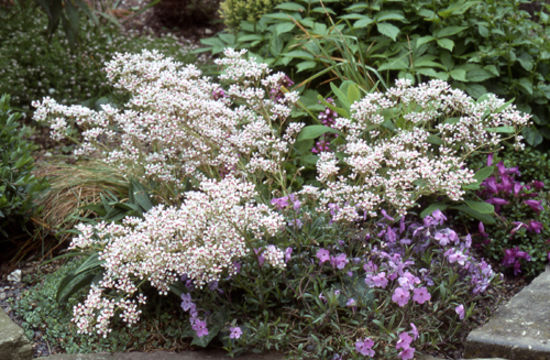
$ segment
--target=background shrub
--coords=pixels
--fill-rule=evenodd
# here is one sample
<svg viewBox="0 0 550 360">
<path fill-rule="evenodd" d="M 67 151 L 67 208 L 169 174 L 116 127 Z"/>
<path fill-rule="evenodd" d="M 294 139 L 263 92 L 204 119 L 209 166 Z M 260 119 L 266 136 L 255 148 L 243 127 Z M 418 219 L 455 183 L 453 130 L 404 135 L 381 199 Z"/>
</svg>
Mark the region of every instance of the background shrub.
<svg viewBox="0 0 550 360">
<path fill-rule="evenodd" d="M 524 134 L 530 144 L 537 145 L 550 136 L 548 105 L 550 97 L 550 44 L 547 26 L 550 17 L 541 10 L 538 14 L 538 22 L 531 20 L 529 13 L 519 8 L 523 1 L 515 0 L 498 1 L 492 0 L 481 2 L 470 0 L 455 1 L 447 0 L 422 0 L 418 1 L 388 0 L 355 3 L 325 2 L 306 0 L 280 3 L 273 12 L 263 15 L 256 24 L 242 19 L 237 33 L 221 33 L 216 38 L 203 41 L 215 53 L 228 45 L 250 49 L 273 65 L 282 69 L 298 82 L 314 77 L 317 84 L 333 79 L 353 79 L 354 66 L 342 74 L 336 72 L 351 63 L 376 69 L 388 83 L 399 77 L 406 77 L 417 82 L 431 77 L 447 81 L 476 98 L 488 92 L 492 92 L 508 100 L 513 98 L 520 109 L 532 113 L 538 129 L 527 129 Z"/>
<path fill-rule="evenodd" d="M 25 137 L 29 135 L 30 129 L 20 125 L 21 114 L 12 110 L 9 103 L 10 97 L 4 94 L 0 99 L 0 219 L 0 240 L 4 241 L 10 233 L 20 233 L 25 226 L 28 219 L 36 210 L 33 203 L 38 194 L 46 187 L 46 182 L 33 176 L 34 163 L 32 152 L 36 147 Z"/>
<path fill-rule="evenodd" d="M 273 11 L 275 6 L 284 1 L 282 0 L 225 0 L 220 3 L 220 13 L 226 25 L 231 28 L 238 28 L 241 22 L 241 21 L 257 22 L 262 15 Z"/>
<path fill-rule="evenodd" d="M 112 24 L 96 26 L 87 21 L 81 21 L 82 28 L 78 47 L 70 46 L 69 41 L 60 28 L 48 39 L 46 35 L 48 21 L 46 16 L 31 6 L 21 4 L 2 7 L 0 14 L 0 76 L 0 92 L 11 93 L 13 104 L 26 110 L 30 110 L 30 101 L 49 96 L 65 104 L 73 104 L 86 100 L 93 105 L 96 100 L 111 93 L 111 89 L 107 83 L 102 70 L 104 63 L 111 59 L 114 52 L 138 52 L 142 49 L 156 49 L 181 61 L 188 62 L 197 58 L 189 54 L 189 49 L 181 45 L 172 37 L 156 38 L 134 34 L 123 34 Z"/>
</svg>

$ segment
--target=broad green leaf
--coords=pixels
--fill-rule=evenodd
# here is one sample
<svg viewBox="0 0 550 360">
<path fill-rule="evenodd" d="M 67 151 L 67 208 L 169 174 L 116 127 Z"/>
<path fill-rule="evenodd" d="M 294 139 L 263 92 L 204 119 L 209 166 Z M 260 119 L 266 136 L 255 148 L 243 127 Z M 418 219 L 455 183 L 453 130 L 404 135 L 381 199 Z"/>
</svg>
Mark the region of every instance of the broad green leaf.
<svg viewBox="0 0 550 360">
<path fill-rule="evenodd" d="M 486 70 L 479 66 L 475 66 L 477 67 L 468 70 L 467 73 L 467 77 L 468 81 L 477 82 L 481 82 L 491 78 L 495 76 L 490 72 Z"/>
<path fill-rule="evenodd" d="M 285 56 L 288 57 L 298 58 L 310 60 L 314 60 L 315 58 L 312 54 L 306 51 L 302 50 L 292 50 L 294 51 L 286 52 L 285 51 Z"/>
<path fill-rule="evenodd" d="M 305 8 L 301 5 L 294 2 L 285 2 L 276 6 L 275 8 L 281 10 L 294 11 L 301 12 L 305 11 Z"/>
<path fill-rule="evenodd" d="M 284 22 L 277 24 L 275 27 L 275 32 L 277 36 L 279 36 L 292 30 L 295 26 L 296 25 L 292 22 Z"/>
<path fill-rule="evenodd" d="M 391 20 L 405 22 L 406 20 L 401 11 L 380 11 L 375 17 L 375 21 L 379 23 L 380 22 Z"/>
<path fill-rule="evenodd" d="M 430 35 L 426 36 L 423 36 L 417 39 L 416 42 L 416 48 L 418 48 L 422 45 L 430 42 L 436 39 L 432 36 L 428 36 Z"/>
<path fill-rule="evenodd" d="M 396 41 L 396 39 L 400 31 L 399 28 L 389 23 L 377 23 L 376 25 L 379 33 L 390 38 L 394 41 Z"/>
<path fill-rule="evenodd" d="M 517 56 L 517 60 L 520 64 L 525 70 L 530 72 L 533 69 L 534 65 L 534 61 L 532 56 L 525 52 L 523 52 L 518 58 Z"/>
<path fill-rule="evenodd" d="M 296 65 L 297 73 L 310 69 L 314 68 L 317 66 L 317 62 L 313 61 L 304 61 L 302 62 L 301 62 Z"/>
<path fill-rule="evenodd" d="M 438 38 L 443 38 L 457 34 L 461 32 L 467 28 L 467 26 L 449 26 L 435 31 L 434 36 Z"/>
<path fill-rule="evenodd" d="M 487 128 L 485 129 L 489 132 L 500 133 L 504 133 L 511 134 L 515 133 L 515 130 L 513 126 L 499 126 L 501 127 Z"/>
<path fill-rule="evenodd" d="M 526 77 L 525 77 L 518 79 L 518 85 L 523 89 L 530 95 L 533 95 L 533 89 L 531 80 Z"/>
<path fill-rule="evenodd" d="M 467 81 L 466 76 L 466 71 L 462 69 L 453 69 L 449 74 L 454 80 L 461 81 Z"/>
<path fill-rule="evenodd" d="M 353 27 L 356 28 L 363 28 L 368 26 L 375 21 L 371 18 L 367 16 L 362 16 L 362 18 L 354 22 Z"/>
<path fill-rule="evenodd" d="M 322 125 L 310 125 L 304 127 L 299 134 L 297 138 L 297 141 L 301 141 L 306 140 L 315 139 L 322 135 L 326 133 L 333 133 L 337 134 L 340 133 L 336 130 L 332 128 Z"/>
<path fill-rule="evenodd" d="M 495 224 L 496 222 L 495 218 L 492 215 L 488 214 L 484 214 L 480 213 L 465 205 L 460 205 L 458 206 L 453 206 L 452 208 L 460 211 L 486 224 Z"/>
<path fill-rule="evenodd" d="M 474 176 L 474 179 L 481 183 L 482 182 L 490 176 L 492 175 L 495 169 L 495 166 L 486 166 L 477 171 Z"/>
<path fill-rule="evenodd" d="M 452 51 L 454 47 L 454 41 L 450 39 L 445 38 L 443 39 L 437 39 L 437 42 L 438 46 L 439 46 L 452 52 Z"/>
<path fill-rule="evenodd" d="M 481 214 L 493 214 L 494 212 L 494 207 L 493 205 L 483 201 L 465 200 L 465 204 L 471 209 Z"/>
<path fill-rule="evenodd" d="M 543 138 L 539 131 L 534 127 L 528 127 L 523 129 L 522 134 L 529 145 L 534 146 L 536 146 L 542 143 Z"/>
</svg>

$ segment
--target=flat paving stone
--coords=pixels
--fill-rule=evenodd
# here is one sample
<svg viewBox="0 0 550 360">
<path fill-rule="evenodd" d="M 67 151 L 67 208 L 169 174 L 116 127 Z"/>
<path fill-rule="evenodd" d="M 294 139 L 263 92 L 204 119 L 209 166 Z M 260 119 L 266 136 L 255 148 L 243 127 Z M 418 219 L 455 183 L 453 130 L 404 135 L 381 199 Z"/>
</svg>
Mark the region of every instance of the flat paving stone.
<svg viewBox="0 0 550 360">
<path fill-rule="evenodd" d="M 11 320 L 7 314 L 0 307 L 0 360 L 27 360 L 32 358 L 32 348 L 30 342 L 25 336 L 23 330 Z"/>
<path fill-rule="evenodd" d="M 465 346 L 465 357 L 470 358 L 488 356 L 499 356 L 511 360 L 550 360 L 550 270 L 547 266 L 547 270 L 533 280 L 531 284 L 526 287 L 512 298 L 509 302 L 497 311 L 491 318 L 488 323 L 470 333 L 467 338 Z"/>
</svg>

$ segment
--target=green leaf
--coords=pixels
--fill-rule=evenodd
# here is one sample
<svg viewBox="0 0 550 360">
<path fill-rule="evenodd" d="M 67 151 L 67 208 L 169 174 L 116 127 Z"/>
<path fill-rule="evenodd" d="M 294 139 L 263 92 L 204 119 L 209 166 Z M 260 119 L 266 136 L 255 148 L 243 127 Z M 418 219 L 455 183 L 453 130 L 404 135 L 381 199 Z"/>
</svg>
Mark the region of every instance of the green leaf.
<svg viewBox="0 0 550 360">
<path fill-rule="evenodd" d="M 315 139 L 322 135 L 326 133 L 333 133 L 337 134 L 340 133 L 336 130 L 332 128 L 322 125 L 310 125 L 303 128 L 297 138 L 297 141 L 309 140 L 310 139 Z"/>
<path fill-rule="evenodd" d="M 450 40 L 452 39 L 448 39 L 444 38 L 446 39 L 437 39 L 437 43 L 440 47 L 448 50 L 452 52 L 452 51 L 454 47 L 454 41 Z"/>
<path fill-rule="evenodd" d="M 405 23 L 406 19 L 403 15 L 401 11 L 380 11 L 375 17 L 375 21 L 377 22 L 381 22 L 391 20 L 400 21 Z"/>
<path fill-rule="evenodd" d="M 279 36 L 290 31 L 295 27 L 295 23 L 291 22 L 284 22 L 277 24 L 275 27 L 275 33 L 278 37 Z"/>
<path fill-rule="evenodd" d="M 511 134 L 515 133 L 515 128 L 512 126 L 501 126 L 499 127 L 491 128 L 487 128 L 485 129 L 489 132 L 500 133 L 504 133 Z"/>
<path fill-rule="evenodd" d="M 317 62 L 313 61 L 302 61 L 296 65 L 296 71 L 297 73 L 314 68 L 317 66 Z"/>
<path fill-rule="evenodd" d="M 438 209 L 442 211 L 446 210 L 447 209 L 449 205 L 448 204 L 440 203 L 434 203 L 432 204 L 431 204 L 420 213 L 421 218 L 425 218 L 426 216 L 431 215 L 434 211 Z"/>
<path fill-rule="evenodd" d="M 541 134 L 539 130 L 537 128 L 533 127 L 527 127 L 523 129 L 522 134 L 529 145 L 534 146 L 541 144 L 543 139 Z"/>
<path fill-rule="evenodd" d="M 532 83 L 530 79 L 526 77 L 524 77 L 519 79 L 518 84 L 522 89 L 530 95 L 533 95 L 533 90 Z"/>
<path fill-rule="evenodd" d="M 276 6 L 275 8 L 281 10 L 294 11 L 301 12 L 305 11 L 305 9 L 302 5 L 292 2 L 285 2 Z"/>
<path fill-rule="evenodd" d="M 483 201 L 465 200 L 465 204 L 471 209 L 481 214 L 493 214 L 494 212 L 494 207 L 493 205 Z"/>
<path fill-rule="evenodd" d="M 376 25 L 379 33 L 390 38 L 394 41 L 396 41 L 397 36 L 400 32 L 399 28 L 389 23 L 377 23 Z"/>
<path fill-rule="evenodd" d="M 65 276 L 59 283 L 56 295 L 56 300 L 60 303 L 65 301 L 73 294 L 80 289 L 90 284 L 96 276 L 102 272 L 101 265 L 105 262 L 99 259 L 98 253 L 92 253 L 89 257 L 85 259 L 83 263 L 74 270 Z"/>
<path fill-rule="evenodd" d="M 438 38 L 444 38 L 450 36 L 455 35 L 461 32 L 467 28 L 469 28 L 466 26 L 449 26 L 435 31 L 434 36 Z"/>
<path fill-rule="evenodd" d="M 453 206 L 452 208 L 462 212 L 486 224 L 495 224 L 496 222 L 495 218 L 492 215 L 488 214 L 484 214 L 480 213 L 465 205 L 460 205 L 458 206 Z"/>
<path fill-rule="evenodd" d="M 523 52 L 518 58 L 517 56 L 517 60 L 524 69 L 529 72 L 533 69 L 534 65 L 534 61 L 532 56 L 525 52 Z"/>
<path fill-rule="evenodd" d="M 467 81 L 466 76 L 466 71 L 463 69 L 454 69 L 448 74 L 455 80 L 459 81 L 463 81 L 463 82 Z"/>
<path fill-rule="evenodd" d="M 361 16 L 361 19 L 358 20 L 354 22 L 353 27 L 356 28 L 364 28 L 370 25 L 370 24 L 374 22 L 375 21 L 371 18 L 367 16 Z"/>
<path fill-rule="evenodd" d="M 430 42 L 436 39 L 432 36 L 422 36 L 416 40 L 416 48 L 418 48 L 422 45 Z"/>
<path fill-rule="evenodd" d="M 479 66 L 474 67 L 476 68 L 472 68 L 467 71 L 467 77 L 468 81 L 477 82 L 481 82 L 491 78 L 495 76 L 495 75 L 490 72 Z"/>
</svg>

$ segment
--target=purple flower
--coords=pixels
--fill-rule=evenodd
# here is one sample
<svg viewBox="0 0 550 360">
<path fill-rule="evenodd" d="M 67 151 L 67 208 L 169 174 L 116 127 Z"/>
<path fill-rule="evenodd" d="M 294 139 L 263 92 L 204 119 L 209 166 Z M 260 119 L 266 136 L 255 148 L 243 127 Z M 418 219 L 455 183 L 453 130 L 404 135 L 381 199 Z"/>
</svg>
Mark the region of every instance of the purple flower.
<svg viewBox="0 0 550 360">
<path fill-rule="evenodd" d="M 369 338 L 365 338 L 363 339 L 358 339 L 355 344 L 355 348 L 357 352 L 364 356 L 367 356 L 372 357 L 375 355 L 375 351 L 371 349 L 374 344 L 374 341 Z"/>
<path fill-rule="evenodd" d="M 502 265 L 505 267 L 510 267 L 511 265 L 514 269 L 514 276 L 518 275 L 521 271 L 521 267 L 520 258 L 530 262 L 531 259 L 529 254 L 523 251 L 519 250 L 520 249 L 516 247 L 512 249 L 505 249 L 505 254 L 502 261 Z"/>
<path fill-rule="evenodd" d="M 484 200 L 488 203 L 499 206 L 506 205 L 510 202 L 508 200 L 496 197 L 494 197 Z"/>
<path fill-rule="evenodd" d="M 431 296 L 426 287 L 422 287 L 420 288 L 416 288 L 413 290 L 414 296 L 413 294 L 413 299 L 416 303 L 421 304 L 425 303 L 431 299 Z"/>
<path fill-rule="evenodd" d="M 240 327 L 236 326 L 237 327 L 230 327 L 230 336 L 229 334 L 230 339 L 238 339 L 241 337 L 242 333 L 242 331 Z"/>
<path fill-rule="evenodd" d="M 262 248 L 255 248 L 254 251 L 257 256 L 259 265 L 260 267 L 263 266 L 263 265 L 265 261 L 265 257 L 260 253 L 261 249 Z"/>
<path fill-rule="evenodd" d="M 388 279 L 386 278 L 386 274 L 385 272 L 381 272 L 373 276 L 371 275 L 367 275 L 365 282 L 367 285 L 381 288 L 385 288 L 388 284 Z"/>
<path fill-rule="evenodd" d="M 541 231 L 543 228 L 543 224 L 540 222 L 532 220 L 530 220 L 528 226 L 528 230 L 537 233 L 537 234 L 542 232 Z"/>
<path fill-rule="evenodd" d="M 483 222 L 480 221 L 478 224 L 478 228 L 479 232 L 482 237 L 487 238 L 488 236 L 488 235 L 485 231 L 485 230 Z"/>
<path fill-rule="evenodd" d="M 349 298 L 347 302 L 346 301 L 346 306 L 351 307 L 355 307 L 356 305 L 356 300 L 353 298 Z"/>
<path fill-rule="evenodd" d="M 521 184 L 516 182 L 513 186 L 513 190 L 514 196 L 516 196 L 517 197 L 523 188 L 523 184 L 522 186 Z"/>
<path fill-rule="evenodd" d="M 493 162 L 493 160 L 494 154 L 492 153 L 488 155 L 487 160 L 487 166 L 492 166 Z"/>
<path fill-rule="evenodd" d="M 382 216 L 387 220 L 391 221 L 392 222 L 396 220 L 393 217 L 389 216 L 387 212 L 383 209 L 381 211 Z"/>
<path fill-rule="evenodd" d="M 510 232 L 510 235 L 512 235 L 516 233 L 516 232 L 523 227 L 525 227 L 527 226 L 523 223 L 519 221 L 515 221 L 511 223 L 515 226 Z"/>
<path fill-rule="evenodd" d="M 410 323 L 411 328 L 411 332 L 413 335 L 413 340 L 416 340 L 419 336 L 418 330 L 414 323 Z"/>
<path fill-rule="evenodd" d="M 412 347 L 408 347 L 399 353 L 401 360 L 409 360 L 414 358 L 415 350 L 416 349 Z"/>
<path fill-rule="evenodd" d="M 286 196 L 283 197 L 271 199 L 271 203 L 276 209 L 281 210 L 285 209 L 288 205 L 289 207 L 288 197 Z"/>
<path fill-rule="evenodd" d="M 459 241 L 459 240 L 458 236 L 454 230 L 447 228 L 439 231 L 434 235 L 434 239 L 438 241 L 441 246 L 445 246 L 449 244 L 451 242 L 455 243 Z"/>
<path fill-rule="evenodd" d="M 196 333 L 196 334 L 199 338 L 208 335 L 208 330 L 206 324 L 206 322 L 197 318 L 198 319 L 192 319 L 192 328 Z"/>
<path fill-rule="evenodd" d="M 458 314 L 460 320 L 463 320 L 465 316 L 464 305 L 461 304 L 456 307 L 455 307 L 454 311 Z"/>
<path fill-rule="evenodd" d="M 330 261 L 330 255 L 329 251 L 323 248 L 322 248 L 317 251 L 316 256 L 318 259 L 321 266 L 324 262 Z"/>
<path fill-rule="evenodd" d="M 347 264 L 349 261 L 347 258 L 346 254 L 342 253 L 341 253 L 334 257 L 331 257 L 330 259 L 331 265 L 336 268 L 340 270 L 344 269 L 344 268 Z"/>
<path fill-rule="evenodd" d="M 182 300 L 181 305 L 182 309 L 187 312 L 188 311 L 194 306 L 194 303 L 193 302 L 190 294 L 186 294 L 182 293 L 180 296 L 181 300 Z"/>
<path fill-rule="evenodd" d="M 524 200 L 524 203 L 530 207 L 533 210 L 538 213 L 545 209 L 543 207 L 540 201 L 530 199 L 528 200 Z"/>
<path fill-rule="evenodd" d="M 407 333 L 409 332 L 403 332 L 399 334 L 399 339 L 396 345 L 396 349 L 405 349 L 409 347 L 413 340 L 413 338 Z"/>
<path fill-rule="evenodd" d="M 410 298 L 410 293 L 408 289 L 404 289 L 400 287 L 396 288 L 392 296 L 392 301 L 398 304 L 399 308 L 405 306 L 408 302 Z"/>
<path fill-rule="evenodd" d="M 536 190 L 540 190 L 544 188 L 544 183 L 542 181 L 536 180 L 532 182 L 532 184 L 535 188 Z"/>
<path fill-rule="evenodd" d="M 483 181 L 482 184 L 491 194 L 495 194 L 499 191 L 497 186 L 495 177 L 493 176 L 491 176 Z"/>
<path fill-rule="evenodd" d="M 293 249 L 291 247 L 287 247 L 285 250 L 285 263 L 289 263 L 287 262 L 290 261 L 292 252 L 293 252 Z"/>
</svg>

